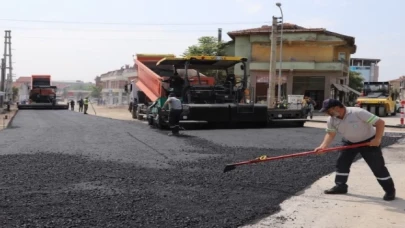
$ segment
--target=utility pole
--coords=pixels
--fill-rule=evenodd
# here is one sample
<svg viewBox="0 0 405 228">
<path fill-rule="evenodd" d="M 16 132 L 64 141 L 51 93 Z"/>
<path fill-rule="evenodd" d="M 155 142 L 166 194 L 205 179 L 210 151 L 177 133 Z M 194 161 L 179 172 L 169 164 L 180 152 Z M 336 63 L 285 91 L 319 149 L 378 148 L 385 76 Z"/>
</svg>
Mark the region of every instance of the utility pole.
<svg viewBox="0 0 405 228">
<path fill-rule="evenodd" d="M 281 3 L 276 3 L 277 7 L 279 7 L 281 13 L 280 22 L 281 26 L 280 33 L 280 47 L 279 56 L 280 54 L 279 61 L 280 61 L 279 66 L 278 84 L 278 102 L 281 102 L 282 92 L 281 93 L 282 81 L 282 67 L 283 57 L 282 53 L 283 41 L 283 31 L 284 19 L 283 12 L 281 7 Z"/>
<path fill-rule="evenodd" d="M 222 41 L 222 28 L 218 28 L 218 36 L 217 40 L 218 48 L 217 50 L 219 51 L 220 45 Z M 219 79 L 219 70 L 216 70 L 215 80 L 218 81 Z M 218 56 L 223 55 L 222 53 L 218 52 L 217 55 Z"/>
<path fill-rule="evenodd" d="M 0 73 L 1 71 L 0 86 L 0 92 L 4 92 L 5 84 L 5 73 L 6 63 L 4 58 L 2 58 L 1 60 L 0 67 L 1 65 L 1 69 Z M 0 96 L 0 108 L 2 108 L 4 103 L 4 96 Z"/>
<path fill-rule="evenodd" d="M 12 99 L 12 83 L 13 79 L 12 64 L 11 43 L 11 32 L 10 30 L 6 30 L 5 32 L 4 51 L 4 67 L 9 70 L 7 76 L 4 92 L 5 92 L 5 98 L 7 102 L 11 97 Z M 8 61 L 8 68 L 7 65 L 7 59 Z"/>
<path fill-rule="evenodd" d="M 222 28 L 218 28 L 218 42 L 219 44 L 222 40 Z"/>
<path fill-rule="evenodd" d="M 277 17 L 273 16 L 272 23 L 271 33 L 270 37 L 271 47 L 269 70 L 269 85 L 267 93 L 267 106 L 268 108 L 272 108 L 274 107 L 275 95 L 275 82 L 273 78 L 276 74 L 276 48 L 277 26 Z"/>
</svg>

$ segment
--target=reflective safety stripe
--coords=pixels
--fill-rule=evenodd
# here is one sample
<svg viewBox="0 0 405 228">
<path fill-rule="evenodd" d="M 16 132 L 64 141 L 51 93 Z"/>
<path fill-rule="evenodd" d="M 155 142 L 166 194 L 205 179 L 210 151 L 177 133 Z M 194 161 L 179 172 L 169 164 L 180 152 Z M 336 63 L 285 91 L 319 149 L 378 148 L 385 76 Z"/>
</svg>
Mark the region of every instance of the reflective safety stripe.
<svg viewBox="0 0 405 228">
<path fill-rule="evenodd" d="M 349 173 L 340 173 L 336 172 L 336 175 L 343 176 L 349 176 Z"/>
<path fill-rule="evenodd" d="M 392 178 L 389 176 L 387 177 L 380 178 L 376 177 L 377 180 L 388 180 Z"/>
<path fill-rule="evenodd" d="M 336 132 L 336 129 L 330 128 L 326 128 L 325 131 L 328 132 Z"/>
<path fill-rule="evenodd" d="M 375 115 L 373 115 L 373 116 L 369 118 L 366 122 L 369 123 L 374 124 L 377 120 L 378 122 L 379 117 L 378 117 Z"/>
</svg>

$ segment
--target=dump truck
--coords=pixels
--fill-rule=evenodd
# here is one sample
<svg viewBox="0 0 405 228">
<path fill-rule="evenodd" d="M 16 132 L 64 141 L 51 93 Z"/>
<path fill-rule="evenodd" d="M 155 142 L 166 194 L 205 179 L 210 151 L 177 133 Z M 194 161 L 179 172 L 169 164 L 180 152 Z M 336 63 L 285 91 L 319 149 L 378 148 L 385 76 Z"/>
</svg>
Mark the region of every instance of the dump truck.
<svg viewBox="0 0 405 228">
<path fill-rule="evenodd" d="M 42 110 L 51 109 L 68 109 L 68 103 L 58 103 L 56 93 L 57 87 L 51 85 L 51 75 L 31 75 L 31 85 L 27 89 L 29 92 L 28 100 L 20 101 L 18 104 L 18 109 L 44 109 Z"/>
<path fill-rule="evenodd" d="M 161 97 L 167 97 L 169 90 L 167 83 L 162 83 L 162 79 L 169 77 L 173 74 L 174 70 L 173 66 L 157 66 L 157 63 L 164 58 L 169 57 L 175 57 L 175 54 L 137 54 L 135 60 L 134 60 L 138 75 L 137 79 L 131 80 L 124 88 L 127 93 L 129 93 L 129 106 L 128 110 L 132 114 L 132 118 L 142 120 L 147 118 L 148 107 Z M 213 79 L 192 69 L 188 69 L 188 75 L 192 84 L 199 83 L 210 85 L 213 85 L 214 81 Z M 179 75 L 184 78 L 185 71 L 181 69 L 178 70 Z"/>
<path fill-rule="evenodd" d="M 392 90 L 392 85 L 388 82 L 363 82 L 363 90 L 361 94 L 356 101 L 357 105 L 356 106 L 360 107 L 378 116 L 382 117 L 390 115 L 395 116 L 397 112 L 396 107 L 396 99 L 397 99 L 395 94 Z"/>
<path fill-rule="evenodd" d="M 180 98 L 183 103 L 183 111 L 180 123 L 183 127 L 186 125 L 200 124 L 223 125 L 241 125 L 250 126 L 254 125 L 266 127 L 270 123 L 281 123 L 290 125 L 303 126 L 306 120 L 302 110 L 270 109 L 265 105 L 255 103 L 253 97 L 249 97 L 254 94 L 253 88 L 248 88 L 247 83 L 247 59 L 242 57 L 228 56 L 192 56 L 180 58 L 171 56 L 161 59 L 154 67 L 161 69 L 166 69 L 171 71 L 170 75 L 157 74 L 153 71 L 144 65 L 140 68 L 141 64 L 138 64 L 138 80 L 136 84 L 153 103 L 148 107 L 146 117 L 149 124 L 160 128 L 164 128 L 168 126 L 168 111 L 161 108 L 167 99 L 168 90 L 163 87 L 162 78 L 178 73 L 185 81 Z M 236 77 L 232 72 L 238 64 L 243 74 L 236 82 Z M 227 76 L 222 82 L 216 75 L 219 70 L 222 74 Z M 206 76 L 199 71 L 210 72 L 213 76 Z M 195 72 L 195 75 L 190 75 L 191 72 Z"/>
</svg>

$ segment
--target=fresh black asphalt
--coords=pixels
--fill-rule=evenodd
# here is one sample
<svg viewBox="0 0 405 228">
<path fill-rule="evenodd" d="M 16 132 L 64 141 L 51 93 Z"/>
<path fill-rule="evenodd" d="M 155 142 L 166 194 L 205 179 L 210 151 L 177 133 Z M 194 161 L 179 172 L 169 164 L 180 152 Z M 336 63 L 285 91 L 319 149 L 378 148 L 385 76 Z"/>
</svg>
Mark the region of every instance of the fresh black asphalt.
<svg viewBox="0 0 405 228">
<path fill-rule="evenodd" d="M 142 123 L 101 118 L 64 110 L 56 111 L 50 110 L 44 111 L 20 110 L 14 119 L 10 128 L 0 132 L 0 227 L 235 227 L 253 222 L 279 210 L 279 204 L 289 197 L 298 193 L 324 175 L 333 172 L 337 153 L 296 158 L 239 167 L 231 172 L 223 173 L 224 166 L 229 163 L 255 158 L 261 155 L 273 156 L 311 150 L 319 144 L 324 135 L 323 129 L 307 128 L 186 131 L 182 137 L 171 137 Z M 398 138 L 385 136 L 383 146 L 393 144 Z M 340 145 L 338 140 L 334 145 Z"/>
</svg>

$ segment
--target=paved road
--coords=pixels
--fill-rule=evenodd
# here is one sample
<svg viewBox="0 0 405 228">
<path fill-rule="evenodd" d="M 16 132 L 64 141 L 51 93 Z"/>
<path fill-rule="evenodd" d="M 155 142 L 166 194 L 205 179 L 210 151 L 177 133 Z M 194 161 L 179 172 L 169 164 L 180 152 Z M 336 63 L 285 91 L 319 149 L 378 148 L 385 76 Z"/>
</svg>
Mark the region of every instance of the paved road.
<svg viewBox="0 0 405 228">
<path fill-rule="evenodd" d="M 117 227 L 234 227 L 248 223 L 277 211 L 281 202 L 300 191 L 322 176 L 333 171 L 336 152 L 322 156 L 313 156 L 242 167 L 225 174 L 221 173 L 225 164 L 257 157 L 264 154 L 272 156 L 308 150 L 318 145 L 324 134 L 323 129 L 312 128 L 223 130 L 187 131 L 185 136 L 177 138 L 169 137 L 163 132 L 153 129 L 142 123 L 102 118 L 69 111 L 37 111 L 23 110 L 16 115 L 11 128 L 0 132 L 0 227 L 19 226 L 45 226 L 68 227 L 74 226 Z M 386 138 L 384 144 L 392 144 L 395 138 Z"/>
</svg>

